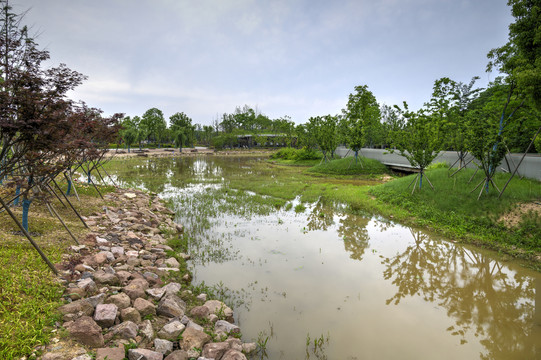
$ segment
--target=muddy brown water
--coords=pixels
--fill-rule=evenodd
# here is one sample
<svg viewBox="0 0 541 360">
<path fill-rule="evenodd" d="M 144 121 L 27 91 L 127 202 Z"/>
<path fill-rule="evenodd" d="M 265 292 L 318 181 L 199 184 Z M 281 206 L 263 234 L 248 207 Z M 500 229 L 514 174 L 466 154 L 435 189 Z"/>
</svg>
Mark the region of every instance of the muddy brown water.
<svg viewBox="0 0 541 360">
<path fill-rule="evenodd" d="M 245 341 L 266 341 L 266 356 L 260 353 L 257 358 L 280 359 L 541 359 L 541 275 L 512 261 L 505 261 L 495 253 L 460 245 L 418 229 L 412 229 L 382 218 L 351 215 L 319 202 L 305 205 L 304 211 L 295 212 L 298 198 L 279 210 L 254 210 L 249 193 L 237 194 L 232 190 L 225 196 L 223 190 L 228 188 L 228 176 L 251 172 L 252 160 L 211 157 L 164 159 L 141 159 L 112 163 L 111 172 L 124 184 L 159 192 L 163 197 L 171 200 L 177 211 L 179 221 L 184 223 L 193 241 L 190 250 L 197 254 L 192 264 L 195 285 L 202 282 L 212 286 L 232 304 Z"/>
</svg>

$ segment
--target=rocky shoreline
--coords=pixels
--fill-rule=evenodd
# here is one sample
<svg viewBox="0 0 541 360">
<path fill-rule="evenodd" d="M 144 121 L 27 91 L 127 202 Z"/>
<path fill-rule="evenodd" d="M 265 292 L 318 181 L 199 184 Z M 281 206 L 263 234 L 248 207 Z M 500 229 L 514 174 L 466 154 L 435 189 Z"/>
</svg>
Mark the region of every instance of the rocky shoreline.
<svg viewBox="0 0 541 360">
<path fill-rule="evenodd" d="M 163 201 L 156 196 L 139 191 L 119 189 L 105 196 L 107 202 L 116 206 L 103 206 L 103 212 L 84 218 L 91 230 L 79 240 L 80 244 L 71 246 L 62 263 L 56 265 L 59 272 L 59 280 L 65 288 L 64 295 L 68 302 L 59 308 L 61 319 L 56 323 L 55 336 L 49 345 L 37 348 L 34 355 L 44 360 L 122 360 L 126 357 L 130 360 L 185 360 L 189 359 L 208 360 L 241 360 L 258 349 L 256 343 L 242 343 L 239 327 L 234 324 L 233 311 L 219 300 L 207 299 L 207 294 L 193 294 L 189 289 L 191 274 L 186 269 L 187 254 L 181 253 L 166 244 L 172 239 L 179 238 L 183 230 L 182 226 L 173 222 L 173 212 L 165 207 Z"/>
</svg>

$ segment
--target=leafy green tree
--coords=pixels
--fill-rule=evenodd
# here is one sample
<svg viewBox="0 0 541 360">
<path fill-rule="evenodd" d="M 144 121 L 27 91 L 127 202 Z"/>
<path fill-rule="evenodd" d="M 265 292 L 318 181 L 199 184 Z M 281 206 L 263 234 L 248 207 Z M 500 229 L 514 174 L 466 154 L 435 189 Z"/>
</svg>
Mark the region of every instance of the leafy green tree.
<svg viewBox="0 0 541 360">
<path fill-rule="evenodd" d="M 171 129 L 175 143 L 181 151 L 182 146 L 186 145 L 193 146 L 195 127 L 192 123 L 192 119 L 182 112 L 179 113 L 177 112 L 170 117 Z"/>
<path fill-rule="evenodd" d="M 381 118 L 382 126 L 382 138 L 385 149 L 393 144 L 393 134 L 397 131 L 399 131 L 402 125 L 402 122 L 398 112 L 397 112 L 396 108 L 385 104 L 383 104 L 380 109 Z"/>
<path fill-rule="evenodd" d="M 138 135 L 137 124 L 128 116 L 126 116 L 121 123 L 121 127 L 120 134 L 128 149 L 128 152 L 130 152 L 130 148 L 132 144 L 133 144 L 137 141 Z"/>
<path fill-rule="evenodd" d="M 321 116 L 311 117 L 306 125 L 308 131 L 318 145 L 324 156 L 324 161 L 326 162 L 330 156 L 332 157 L 338 145 L 338 136 L 337 125 L 338 121 L 337 116 L 326 115 L 322 117 Z"/>
<path fill-rule="evenodd" d="M 164 130 L 167 126 L 166 122 L 163 115 L 162 111 L 156 108 L 151 108 L 146 111 L 143 115 L 140 121 L 139 125 L 139 129 L 144 131 L 141 135 L 145 134 L 147 140 L 156 142 L 158 139 L 159 133 Z"/>
<path fill-rule="evenodd" d="M 465 116 L 471 104 L 476 98 L 481 89 L 472 89 L 478 77 L 473 77 L 469 84 L 454 81 L 449 78 L 445 77 L 437 80 L 434 82 L 432 97 L 426 107 L 432 117 L 444 131 L 443 141 L 442 145 L 444 149 L 453 150 L 457 152 L 459 164 L 459 170 L 465 166 L 465 158 L 467 154 L 466 142 L 467 122 Z"/>
<path fill-rule="evenodd" d="M 213 131 L 213 127 L 208 125 L 204 125 L 203 128 L 203 134 L 204 142 L 207 146 L 211 144 L 210 143 L 212 137 Z"/>
<path fill-rule="evenodd" d="M 346 109 L 342 110 L 344 115 L 340 122 L 341 136 L 342 140 L 350 149 L 354 151 L 355 161 L 357 164 L 358 154 L 359 150 L 366 144 L 372 145 L 377 142 L 381 116 L 379 106 L 373 93 L 369 91 L 367 85 L 355 87 L 355 93 L 350 94 Z"/>
<path fill-rule="evenodd" d="M 423 109 L 416 112 L 410 111 L 406 102 L 404 102 L 404 109 L 394 106 L 401 119 L 402 125 L 401 129 L 393 134 L 393 143 L 399 153 L 407 159 L 411 166 L 417 168 L 419 172 L 413 182 L 419 179 L 419 189 L 421 189 L 423 178 L 426 178 L 430 185 L 432 185 L 426 176 L 425 170 L 439 153 L 441 148 L 441 127 L 439 123 Z M 416 185 L 414 183 L 414 191 Z"/>
<path fill-rule="evenodd" d="M 295 124 L 288 115 L 283 117 L 275 120 L 273 122 L 274 131 L 277 133 L 283 134 L 283 140 L 286 144 L 286 146 L 291 146 L 293 141 L 295 129 Z"/>
<path fill-rule="evenodd" d="M 484 186 L 481 190 L 485 189 L 488 193 L 490 183 L 500 192 L 492 179 L 497 168 L 506 154 L 504 147 L 494 145 L 502 142 L 502 134 L 499 132 L 498 113 L 487 108 L 471 110 L 468 114 L 469 123 L 467 135 L 468 148 L 473 156 L 479 161 L 479 166 L 483 171 L 485 175 L 484 180 L 477 185 L 476 190 L 484 181 Z"/>
</svg>

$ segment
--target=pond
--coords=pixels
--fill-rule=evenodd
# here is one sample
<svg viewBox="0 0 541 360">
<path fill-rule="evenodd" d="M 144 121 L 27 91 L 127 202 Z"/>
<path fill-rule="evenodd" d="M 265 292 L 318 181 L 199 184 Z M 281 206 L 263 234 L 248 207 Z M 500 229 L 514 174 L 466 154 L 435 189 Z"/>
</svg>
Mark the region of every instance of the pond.
<svg viewBox="0 0 541 360">
<path fill-rule="evenodd" d="M 510 261 L 504 261 L 494 253 L 456 244 L 421 230 L 409 228 L 383 218 L 351 215 L 339 204 L 328 204 L 322 199 L 312 203 L 302 203 L 299 197 L 286 201 L 231 188 L 231 179 L 250 181 L 257 172 L 265 171 L 270 182 L 284 174 L 267 170 L 256 158 L 200 156 L 177 158 L 114 160 L 108 171 L 123 185 L 155 191 L 174 205 L 179 222 L 184 224 L 191 239 L 190 250 L 195 257 L 191 264 L 195 284 L 203 282 L 225 297 L 234 306 L 236 321 L 241 327 L 244 341 L 266 341 L 266 356 L 271 359 L 541 359 L 541 275 Z"/>
</svg>

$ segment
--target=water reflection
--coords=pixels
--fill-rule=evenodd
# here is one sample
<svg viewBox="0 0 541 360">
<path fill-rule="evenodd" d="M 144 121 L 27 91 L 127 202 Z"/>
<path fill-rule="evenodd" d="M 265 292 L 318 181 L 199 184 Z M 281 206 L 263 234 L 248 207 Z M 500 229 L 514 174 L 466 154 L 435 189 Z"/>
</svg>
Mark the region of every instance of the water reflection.
<svg viewBox="0 0 541 360">
<path fill-rule="evenodd" d="M 369 244 L 369 236 L 367 226 L 370 219 L 353 215 L 347 214 L 341 218 L 339 222 L 338 233 L 344 242 L 344 247 L 347 252 L 350 253 L 350 258 L 357 260 L 362 260 L 365 251 Z"/>
<path fill-rule="evenodd" d="M 384 277 L 397 287 L 396 293 L 386 301 L 387 305 L 398 305 L 407 297 L 420 297 L 445 309 L 448 315 L 454 322 L 445 330 L 450 334 L 459 338 L 461 344 L 467 343 L 471 333 L 486 349 L 486 353 L 481 355 L 481 359 L 533 359 L 541 355 L 541 324 L 539 320 L 539 309 L 540 280 L 515 272 L 486 254 L 447 242 L 435 240 L 422 231 L 409 229 L 414 240 L 404 251 L 382 261 L 385 266 Z"/>
</svg>

